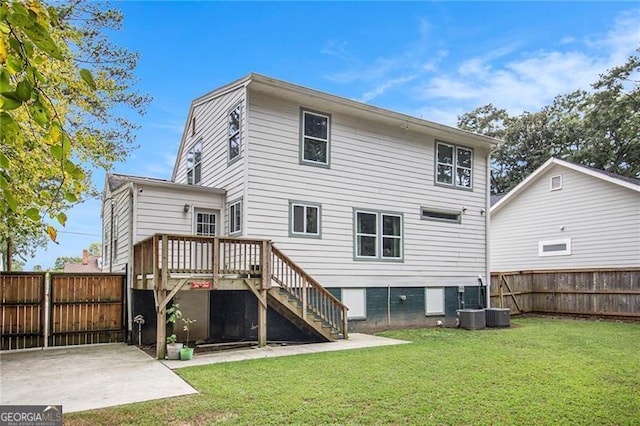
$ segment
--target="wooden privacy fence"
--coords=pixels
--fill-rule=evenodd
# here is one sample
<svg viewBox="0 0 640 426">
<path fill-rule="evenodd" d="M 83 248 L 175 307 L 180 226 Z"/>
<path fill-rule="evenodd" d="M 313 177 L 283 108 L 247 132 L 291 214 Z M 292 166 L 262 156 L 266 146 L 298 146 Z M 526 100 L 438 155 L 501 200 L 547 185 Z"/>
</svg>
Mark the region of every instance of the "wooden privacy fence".
<svg viewBox="0 0 640 426">
<path fill-rule="evenodd" d="M 491 306 L 510 308 L 512 313 L 523 313 L 530 312 L 587 315 L 640 318 L 640 268 L 620 269 L 572 270 L 551 270 L 508 272 L 492 272 L 491 293 Z"/>
<path fill-rule="evenodd" d="M 122 342 L 125 338 L 126 293 L 124 275 L 110 274 L 27 273 L 11 272 L 1 272 L 0 277 L 0 350 L 6 350 L 39 347 L 116 342 Z"/>
</svg>

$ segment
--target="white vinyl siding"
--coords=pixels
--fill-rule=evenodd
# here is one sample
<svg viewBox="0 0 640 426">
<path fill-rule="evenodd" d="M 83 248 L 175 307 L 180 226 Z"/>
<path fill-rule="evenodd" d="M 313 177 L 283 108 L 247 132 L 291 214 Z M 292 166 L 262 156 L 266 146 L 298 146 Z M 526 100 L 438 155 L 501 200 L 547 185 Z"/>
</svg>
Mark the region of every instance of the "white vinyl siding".
<svg viewBox="0 0 640 426">
<path fill-rule="evenodd" d="M 533 182 L 520 194 L 491 216 L 491 269 L 496 272 L 526 270 L 618 267 L 640 267 L 640 193 L 556 164 Z M 571 240 L 570 255 L 554 256 L 539 256 L 539 241 Z M 563 175 L 562 191 L 550 191 L 550 177 Z"/>
<path fill-rule="evenodd" d="M 408 132 L 400 126 L 367 120 L 330 109 L 328 105 L 318 105 L 316 109 L 331 114 L 331 168 L 309 167 L 300 163 L 300 102 L 287 100 L 260 92 L 250 92 L 247 108 L 249 127 L 247 138 L 250 142 L 248 189 L 244 204 L 247 235 L 257 238 L 268 238 L 323 285 L 329 287 L 385 287 L 391 283 L 400 282 L 407 286 L 477 285 L 477 275 L 485 275 L 485 217 L 480 213 L 485 207 L 486 150 L 474 146 L 474 191 L 451 191 L 449 187 L 436 185 L 424 176 L 432 176 L 435 165 L 435 138 L 424 133 Z M 354 205 L 359 210 L 396 212 L 403 215 L 403 263 L 378 261 L 364 262 L 354 260 Z M 293 200 L 311 200 L 322 205 L 322 239 L 293 238 L 290 234 L 289 202 Z M 422 220 L 419 206 L 448 210 L 453 206 L 468 207 L 463 223 L 452 228 L 435 221 Z"/>
</svg>

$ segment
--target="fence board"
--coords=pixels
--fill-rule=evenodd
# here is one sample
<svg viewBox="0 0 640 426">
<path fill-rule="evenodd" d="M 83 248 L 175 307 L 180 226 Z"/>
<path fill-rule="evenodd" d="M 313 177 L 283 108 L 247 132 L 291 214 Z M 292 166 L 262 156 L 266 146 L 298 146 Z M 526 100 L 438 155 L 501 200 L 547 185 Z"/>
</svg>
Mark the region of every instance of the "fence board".
<svg viewBox="0 0 640 426">
<path fill-rule="evenodd" d="M 492 306 L 503 306 L 510 309 L 514 313 L 518 312 L 507 289 L 499 284 L 503 276 L 507 280 L 523 312 L 535 312 L 628 317 L 636 318 L 640 317 L 640 268 L 621 269 L 531 271 L 492 273 L 492 289 L 491 300 Z"/>
<path fill-rule="evenodd" d="M 124 277 L 120 275 L 98 274 L 52 274 L 51 285 L 51 321 L 50 346 L 61 346 L 83 344 L 121 342 L 125 340 L 124 310 Z"/>
<path fill-rule="evenodd" d="M 43 344 L 43 323 L 44 273 L 35 273 L 1 272 L 0 277 L 0 307 L 1 311 L 0 320 L 0 350 L 6 350 L 38 347 Z"/>
</svg>

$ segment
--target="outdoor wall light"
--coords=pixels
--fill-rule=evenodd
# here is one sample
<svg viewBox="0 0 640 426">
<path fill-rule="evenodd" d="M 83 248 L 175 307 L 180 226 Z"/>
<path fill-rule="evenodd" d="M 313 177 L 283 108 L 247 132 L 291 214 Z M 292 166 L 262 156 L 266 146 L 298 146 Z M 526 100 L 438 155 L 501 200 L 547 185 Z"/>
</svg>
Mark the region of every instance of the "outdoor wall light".
<svg viewBox="0 0 640 426">
<path fill-rule="evenodd" d="M 190 207 L 190 205 L 189 204 L 185 204 L 183 208 L 183 212 L 186 213 L 189 211 Z"/>
<path fill-rule="evenodd" d="M 400 295 L 399 297 L 400 301 L 406 301 L 407 297 L 406 295 Z"/>
</svg>

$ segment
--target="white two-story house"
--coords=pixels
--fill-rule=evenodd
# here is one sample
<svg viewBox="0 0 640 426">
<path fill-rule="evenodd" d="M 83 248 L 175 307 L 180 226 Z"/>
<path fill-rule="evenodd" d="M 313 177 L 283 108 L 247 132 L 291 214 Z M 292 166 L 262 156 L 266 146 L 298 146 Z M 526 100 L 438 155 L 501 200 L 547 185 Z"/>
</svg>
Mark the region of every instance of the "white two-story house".
<svg viewBox="0 0 640 426">
<path fill-rule="evenodd" d="M 488 249 L 489 209 L 489 157 L 498 140 L 256 74 L 251 74 L 193 100 L 170 182 L 118 176 L 105 198 L 116 188 L 145 184 L 163 193 L 161 203 L 128 203 L 118 223 L 119 254 L 109 250 L 113 242 L 111 209 L 103 211 L 105 246 L 104 270 L 119 270 L 133 261 L 130 246 L 146 236 L 175 229 L 188 233 L 269 240 L 348 307 L 349 328 L 356 330 L 371 330 L 394 326 L 428 325 L 443 317 L 454 316 L 458 307 L 486 306 L 489 270 Z M 172 218 L 148 227 L 144 218 L 161 215 Z M 145 196 L 145 192 L 129 191 L 131 200 Z M 215 316 L 215 302 L 209 302 L 208 317 Z"/>
</svg>

